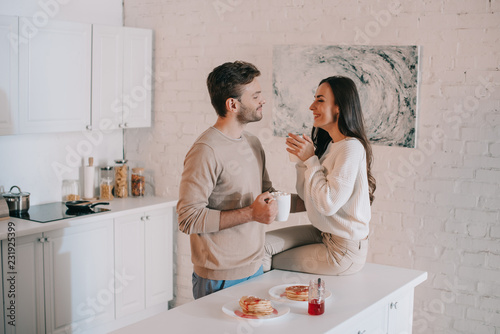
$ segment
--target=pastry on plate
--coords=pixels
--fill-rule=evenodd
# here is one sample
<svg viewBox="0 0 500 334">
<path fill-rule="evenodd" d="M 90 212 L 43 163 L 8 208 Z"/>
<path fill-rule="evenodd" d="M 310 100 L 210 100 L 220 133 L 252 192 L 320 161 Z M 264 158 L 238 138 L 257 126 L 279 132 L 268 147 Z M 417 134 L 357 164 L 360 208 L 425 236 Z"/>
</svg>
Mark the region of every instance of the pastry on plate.
<svg viewBox="0 0 500 334">
<path fill-rule="evenodd" d="M 274 310 L 269 300 L 264 299 L 253 296 L 244 296 L 240 298 L 239 304 L 242 309 L 243 313 L 252 315 L 261 316 L 268 315 L 272 314 Z"/>
<path fill-rule="evenodd" d="M 291 300 L 298 301 L 307 301 L 308 299 L 308 286 L 302 285 L 292 285 L 294 286 L 290 286 L 285 289 L 286 293 L 286 297 Z"/>
</svg>

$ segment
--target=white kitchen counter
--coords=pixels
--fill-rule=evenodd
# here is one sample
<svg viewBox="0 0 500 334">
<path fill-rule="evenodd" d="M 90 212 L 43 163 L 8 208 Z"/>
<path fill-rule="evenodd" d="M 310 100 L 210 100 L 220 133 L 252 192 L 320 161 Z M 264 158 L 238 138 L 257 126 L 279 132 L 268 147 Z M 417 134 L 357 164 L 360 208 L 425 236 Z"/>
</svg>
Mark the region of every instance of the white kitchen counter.
<svg viewBox="0 0 500 334">
<path fill-rule="evenodd" d="M 177 200 L 152 196 L 150 197 L 138 197 L 116 198 L 108 202 L 111 204 L 103 207 L 111 210 L 105 212 L 87 215 L 45 223 L 40 223 L 12 217 L 6 220 L 0 221 L 0 240 L 6 239 L 8 231 L 8 222 L 15 222 L 15 233 L 16 237 L 51 231 L 57 229 L 89 223 L 109 218 L 111 219 L 117 216 L 123 216 L 124 211 L 131 214 L 141 212 L 145 206 L 150 210 L 167 206 L 176 206 Z"/>
<path fill-rule="evenodd" d="M 318 275 L 313 275 L 277 270 L 273 270 L 259 277 L 199 299 L 113 332 L 115 334 L 162 333 L 276 333 L 298 334 L 311 333 L 354 333 L 363 332 L 363 326 L 368 325 L 365 320 L 384 321 L 389 317 L 389 310 L 397 296 L 409 294 L 409 322 L 413 306 L 413 289 L 427 278 L 427 272 L 368 263 L 359 273 L 348 276 L 320 276 L 325 281 L 327 290 L 331 291 L 332 297 L 326 300 L 324 315 L 313 316 L 307 315 L 307 302 L 299 303 L 284 302 L 277 305 L 290 306 L 290 312 L 278 318 L 265 320 L 250 320 L 234 318 L 222 312 L 222 306 L 228 302 L 237 301 L 244 295 L 253 295 L 269 299 L 268 290 L 274 286 L 292 283 L 307 283 L 311 279 L 317 279 Z M 366 333 L 373 332 L 368 329 Z"/>
</svg>

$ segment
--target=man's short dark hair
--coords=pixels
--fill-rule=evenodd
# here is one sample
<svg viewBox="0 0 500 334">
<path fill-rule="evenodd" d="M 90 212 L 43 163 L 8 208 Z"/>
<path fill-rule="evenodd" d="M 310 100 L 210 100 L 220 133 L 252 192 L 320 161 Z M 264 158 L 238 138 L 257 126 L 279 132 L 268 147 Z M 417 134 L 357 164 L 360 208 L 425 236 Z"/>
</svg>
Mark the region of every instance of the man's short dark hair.
<svg viewBox="0 0 500 334">
<path fill-rule="evenodd" d="M 207 77 L 207 85 L 211 100 L 211 102 L 217 113 L 221 117 L 225 117 L 227 112 L 226 107 L 226 100 L 229 98 L 235 98 L 240 100 L 242 93 L 242 86 L 251 83 L 254 79 L 256 77 L 260 75 L 260 71 L 252 64 L 244 61 L 236 61 L 234 62 L 227 62 L 215 68 Z"/>
</svg>

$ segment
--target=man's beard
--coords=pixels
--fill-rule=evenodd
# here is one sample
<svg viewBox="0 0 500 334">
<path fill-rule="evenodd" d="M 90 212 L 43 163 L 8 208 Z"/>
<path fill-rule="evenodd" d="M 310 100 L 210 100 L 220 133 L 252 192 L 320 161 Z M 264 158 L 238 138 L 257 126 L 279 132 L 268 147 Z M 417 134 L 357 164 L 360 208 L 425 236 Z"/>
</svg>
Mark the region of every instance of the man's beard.
<svg viewBox="0 0 500 334">
<path fill-rule="evenodd" d="M 242 104 L 239 112 L 237 116 L 237 120 L 242 124 L 247 124 L 247 123 L 260 121 L 262 118 L 262 114 L 258 115 L 257 109 L 253 109 L 245 106 Z M 262 108 L 262 105 L 261 107 L 258 108 Z"/>
</svg>

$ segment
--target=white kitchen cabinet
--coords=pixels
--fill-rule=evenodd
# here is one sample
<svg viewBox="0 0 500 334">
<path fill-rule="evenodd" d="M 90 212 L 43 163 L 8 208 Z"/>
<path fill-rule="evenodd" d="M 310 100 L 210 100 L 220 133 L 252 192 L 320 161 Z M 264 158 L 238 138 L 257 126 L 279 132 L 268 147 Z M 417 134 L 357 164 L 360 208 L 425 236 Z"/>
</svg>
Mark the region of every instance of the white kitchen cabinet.
<svg viewBox="0 0 500 334">
<path fill-rule="evenodd" d="M 18 17 L 6 16 L 0 15 L 0 105 L 0 135 L 9 135 L 18 133 L 18 43 Z"/>
<path fill-rule="evenodd" d="M 16 286 L 15 290 L 16 310 L 16 327 L 10 326 L 8 314 L 5 315 L 5 323 L 6 333 L 65 333 L 91 327 L 114 320 L 113 220 L 108 220 L 76 227 L 67 228 L 30 236 L 21 237 L 16 239 Z M 7 257 L 8 249 L 8 240 L 2 240 L 2 246 L 4 279 L 9 273 Z M 4 286 L 5 302 L 9 302 L 9 285 Z"/>
<path fill-rule="evenodd" d="M 92 128 L 96 130 L 101 128 L 106 129 L 116 129 L 123 123 L 122 110 L 123 70 L 123 27 L 93 25 L 92 41 Z"/>
<path fill-rule="evenodd" d="M 408 334 L 412 332 L 413 316 L 413 289 L 411 289 L 398 294 L 391 296 L 390 301 L 379 306 L 368 312 L 363 316 L 362 320 L 357 322 L 355 326 L 352 326 L 350 332 L 354 334 L 397 334 L 406 333 Z"/>
<path fill-rule="evenodd" d="M 27 24 L 32 21 L 28 20 L 20 20 L 19 33 L 24 39 L 19 45 L 19 133 L 61 132 L 85 130 L 90 124 L 91 102 L 91 24 L 50 20 L 44 27 L 31 27 Z"/>
<path fill-rule="evenodd" d="M 2 310 L 0 312 L 0 330 L 3 332 L 1 333 L 5 333 L 4 320 L 4 310 L 2 307 Z M 3 301 L 4 299 L 3 294 L 3 290 L 4 289 L 0 288 L 0 301 Z M 3 305 L 6 307 L 9 307 L 9 305 L 5 304 L 6 305 L 2 304 Z"/>
<path fill-rule="evenodd" d="M 119 280 L 114 281 L 117 287 L 116 300 L 116 316 L 119 318 L 145 310 L 157 305 L 168 303 L 173 297 L 172 237 L 173 217 L 172 208 L 165 208 L 132 215 L 115 219 L 115 234 L 116 272 L 135 277 L 132 281 L 123 282 Z"/>
<path fill-rule="evenodd" d="M 387 318 L 388 314 L 386 309 L 388 308 L 382 307 L 375 310 L 371 313 L 367 315 L 355 326 L 349 331 L 349 333 L 356 334 L 383 334 L 387 333 L 387 325 L 388 327 Z"/>
<path fill-rule="evenodd" d="M 114 320 L 114 273 L 113 220 L 109 219 L 94 223 L 43 233 L 47 241 L 44 245 L 45 294 L 46 329 L 48 333 L 67 333 L 69 329 L 87 329 Z"/>
<path fill-rule="evenodd" d="M 8 257 L 9 251 L 9 240 L 2 240 L 3 271 L 4 295 L 4 304 L 7 308 L 11 300 L 15 300 L 15 327 L 8 323 L 14 319 L 9 318 L 9 311 L 5 316 L 5 334 L 20 334 L 27 333 L 40 334 L 45 333 L 44 297 L 43 274 L 43 251 L 42 234 L 26 236 L 15 238 L 15 266 L 14 275 L 8 274 L 13 271 Z M 6 279 L 12 276 L 15 276 L 15 288 L 11 289 L 10 285 Z"/>
<path fill-rule="evenodd" d="M 388 310 L 389 315 L 388 328 L 388 334 L 412 333 L 413 315 L 414 290 L 410 290 L 405 293 L 400 295 L 393 298 L 389 305 Z"/>
<path fill-rule="evenodd" d="M 145 219 L 146 259 L 146 308 L 161 304 L 166 303 L 173 298 L 173 258 L 172 254 L 173 244 L 173 222 L 174 216 L 172 208 L 167 208 L 146 213 Z"/>
<path fill-rule="evenodd" d="M 136 127 L 147 127 L 151 126 L 152 68 L 152 30 L 126 27 L 124 28 L 123 89 L 123 127 L 127 128 Z"/>
<path fill-rule="evenodd" d="M 172 239 L 175 216 L 175 203 L 156 198 L 128 198 L 112 200 L 109 206 L 111 212 L 98 215 L 87 216 L 41 224 L 17 219 L 16 232 L 25 236 L 16 236 L 16 318 L 16 327 L 8 325 L 9 317 L 6 313 L 0 321 L 0 333 L 18 334 L 31 333 L 39 334 L 48 333 L 104 333 L 157 314 L 168 309 L 168 303 L 173 297 L 173 252 Z M 5 282 L 11 270 L 8 266 L 9 245 L 7 224 L 0 226 L 3 288 L 0 284 L 0 301 L 8 306 L 10 286 Z M 39 233 L 28 235 L 30 228 Z"/>
<path fill-rule="evenodd" d="M 140 219 L 145 215 L 141 213 L 115 219 L 115 248 L 116 260 L 115 264 L 116 272 L 126 277 L 131 276 L 135 278 L 132 280 L 127 280 L 117 279 L 115 283 L 117 288 L 116 295 L 116 317 L 119 318 L 138 312 L 145 310 L 145 241 L 144 236 L 145 232 L 144 221 Z"/>
<path fill-rule="evenodd" d="M 93 25 L 92 85 L 92 129 L 108 129 L 146 127 L 151 126 L 151 114 L 152 42 L 152 30 L 126 27 L 117 27 Z"/>
</svg>

